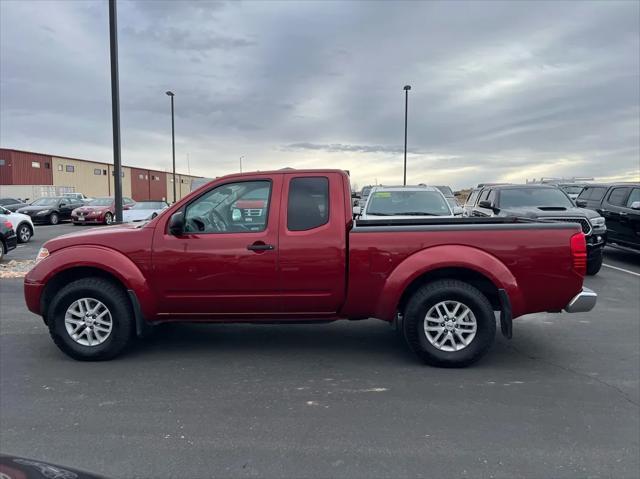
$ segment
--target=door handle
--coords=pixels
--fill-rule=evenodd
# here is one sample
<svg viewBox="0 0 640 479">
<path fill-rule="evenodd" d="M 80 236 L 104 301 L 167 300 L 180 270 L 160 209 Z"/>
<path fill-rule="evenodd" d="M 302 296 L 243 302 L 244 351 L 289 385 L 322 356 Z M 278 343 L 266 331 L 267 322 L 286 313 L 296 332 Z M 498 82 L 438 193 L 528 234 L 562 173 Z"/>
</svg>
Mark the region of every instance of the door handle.
<svg viewBox="0 0 640 479">
<path fill-rule="evenodd" d="M 274 250 L 276 246 L 270 244 L 258 243 L 257 242 L 247 246 L 247 249 L 253 251 L 263 251 Z"/>
<path fill-rule="evenodd" d="M 623 211 L 622 211 L 618 213 L 620 214 L 618 215 L 623 216 L 627 216 L 628 213 Z"/>
</svg>

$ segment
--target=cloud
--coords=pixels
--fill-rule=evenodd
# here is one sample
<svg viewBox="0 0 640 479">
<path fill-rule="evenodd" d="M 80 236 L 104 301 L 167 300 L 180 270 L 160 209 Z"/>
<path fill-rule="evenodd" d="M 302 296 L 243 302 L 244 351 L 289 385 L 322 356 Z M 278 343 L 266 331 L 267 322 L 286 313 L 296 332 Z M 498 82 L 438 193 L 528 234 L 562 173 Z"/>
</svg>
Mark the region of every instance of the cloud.
<svg viewBox="0 0 640 479">
<path fill-rule="evenodd" d="M 408 134 L 408 173 L 412 182 L 436 182 L 461 187 L 484 181 L 506 179 L 522 181 L 531 176 L 583 176 L 629 178 L 640 176 L 640 5 L 636 2 L 293 2 L 118 1 L 123 156 L 127 161 L 163 170 L 171 161 L 168 89 L 175 92 L 178 168 L 185 169 L 188 153 L 192 172 L 212 177 L 237 170 L 240 155 L 246 167 L 262 170 L 287 166 L 346 168 L 360 185 L 374 182 L 397 183 L 402 179 L 404 121 L 404 85 L 410 82 Z M 0 143 L 4 146 L 110 161 L 111 122 L 107 6 L 100 2 L 49 1 L 45 2 L 0 2 Z"/>
</svg>

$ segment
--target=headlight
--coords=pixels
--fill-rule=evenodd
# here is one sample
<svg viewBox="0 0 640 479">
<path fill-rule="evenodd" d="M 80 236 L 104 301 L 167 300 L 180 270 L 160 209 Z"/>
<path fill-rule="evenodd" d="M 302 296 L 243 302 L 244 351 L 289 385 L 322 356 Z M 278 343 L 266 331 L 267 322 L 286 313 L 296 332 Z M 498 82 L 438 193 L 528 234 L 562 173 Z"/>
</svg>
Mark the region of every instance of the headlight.
<svg viewBox="0 0 640 479">
<path fill-rule="evenodd" d="M 605 218 L 601 217 L 595 217 L 597 218 L 592 218 L 590 219 L 590 223 L 594 226 L 604 226 L 605 224 Z"/>
<path fill-rule="evenodd" d="M 37 212 L 37 215 L 44 215 L 50 213 L 50 210 L 45 210 Z"/>
<path fill-rule="evenodd" d="M 40 248 L 40 249 L 36 258 L 36 263 L 37 263 L 49 256 L 49 251 L 45 248 Z"/>
</svg>

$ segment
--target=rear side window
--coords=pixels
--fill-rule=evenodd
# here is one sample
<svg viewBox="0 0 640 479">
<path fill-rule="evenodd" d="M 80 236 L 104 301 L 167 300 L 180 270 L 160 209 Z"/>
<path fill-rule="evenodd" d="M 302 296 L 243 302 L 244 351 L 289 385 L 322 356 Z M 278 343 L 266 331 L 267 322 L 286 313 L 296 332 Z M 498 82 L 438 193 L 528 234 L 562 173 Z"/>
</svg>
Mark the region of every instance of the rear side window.
<svg viewBox="0 0 640 479">
<path fill-rule="evenodd" d="M 490 191 L 489 189 L 485 189 L 487 190 L 483 190 L 479 198 L 479 201 L 482 201 L 487 199 Z"/>
<path fill-rule="evenodd" d="M 327 223 L 329 219 L 329 185 L 328 178 L 324 177 L 306 177 L 292 179 L 289 186 L 287 213 L 287 229 L 290 231 L 304 231 L 316 228 Z"/>
<path fill-rule="evenodd" d="M 614 188 L 609 195 L 608 199 L 608 203 L 615 206 L 624 206 L 626 198 L 630 188 L 624 187 L 619 188 Z"/>
<path fill-rule="evenodd" d="M 469 205 L 473 206 L 475 203 L 475 199 L 476 201 L 479 191 L 480 190 L 473 190 L 465 203 L 465 205 Z"/>
</svg>

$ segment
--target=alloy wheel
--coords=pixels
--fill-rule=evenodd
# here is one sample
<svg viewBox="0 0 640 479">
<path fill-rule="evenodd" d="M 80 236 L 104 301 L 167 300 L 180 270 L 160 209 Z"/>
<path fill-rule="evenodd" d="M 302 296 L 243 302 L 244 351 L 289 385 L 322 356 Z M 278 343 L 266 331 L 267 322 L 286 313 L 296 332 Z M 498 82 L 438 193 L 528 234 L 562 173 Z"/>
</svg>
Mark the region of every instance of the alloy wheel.
<svg viewBox="0 0 640 479">
<path fill-rule="evenodd" d="M 424 332 L 429 343 L 439 350 L 447 352 L 452 352 L 459 351 L 465 348 L 472 342 L 476 335 L 477 329 L 477 322 L 475 316 L 469 307 L 460 302 L 451 300 L 439 302 L 430 308 L 425 317 L 424 322 Z"/>
<path fill-rule="evenodd" d="M 72 303 L 67 309 L 65 316 L 65 327 L 68 334 L 75 342 L 84 346 L 96 346 L 102 344 L 111 334 L 113 327 L 113 320 L 110 312 L 106 305 L 98 300 L 93 298 L 80 298 Z"/>
</svg>

